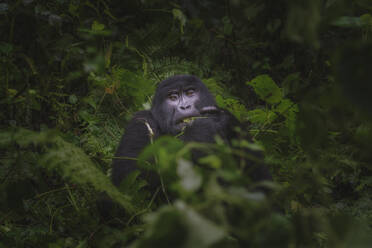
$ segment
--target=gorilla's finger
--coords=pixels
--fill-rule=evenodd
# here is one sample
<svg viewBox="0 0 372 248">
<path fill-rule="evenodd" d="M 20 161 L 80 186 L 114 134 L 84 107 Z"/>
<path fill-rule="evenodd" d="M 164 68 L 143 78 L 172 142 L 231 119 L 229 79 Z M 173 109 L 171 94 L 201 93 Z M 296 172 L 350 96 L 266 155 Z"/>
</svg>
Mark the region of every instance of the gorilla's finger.
<svg viewBox="0 0 372 248">
<path fill-rule="evenodd" d="M 220 111 L 217 107 L 213 106 L 205 106 L 207 107 L 203 107 L 200 112 L 200 114 L 216 114 L 220 112 Z"/>
</svg>

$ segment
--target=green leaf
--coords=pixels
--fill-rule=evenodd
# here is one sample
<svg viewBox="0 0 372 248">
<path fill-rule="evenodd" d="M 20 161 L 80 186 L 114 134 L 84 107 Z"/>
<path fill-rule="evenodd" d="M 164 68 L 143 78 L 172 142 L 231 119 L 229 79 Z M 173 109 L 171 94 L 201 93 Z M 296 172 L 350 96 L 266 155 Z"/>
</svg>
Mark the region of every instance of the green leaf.
<svg viewBox="0 0 372 248">
<path fill-rule="evenodd" d="M 92 97 L 86 97 L 82 100 L 89 105 L 94 109 L 98 108 L 97 107 L 97 105 L 95 101 Z"/>
<path fill-rule="evenodd" d="M 360 16 L 360 19 L 364 25 L 369 26 L 371 26 L 372 24 L 372 16 L 369 14 L 364 14 Z"/>
<path fill-rule="evenodd" d="M 219 95 L 217 95 L 216 98 L 217 105 L 222 108 L 229 110 L 237 119 L 241 120 L 245 118 L 246 116 L 247 110 L 243 104 L 238 100 L 233 98 L 224 98 L 223 96 Z"/>
<path fill-rule="evenodd" d="M 221 168 L 222 163 L 221 159 L 217 156 L 212 154 L 204 157 L 200 159 L 199 158 L 199 163 L 208 165 L 209 166 L 216 169 Z"/>
<path fill-rule="evenodd" d="M 270 123 L 278 116 L 272 111 L 260 109 L 254 109 L 256 110 L 249 111 L 248 114 L 248 120 L 253 123 L 257 123 L 262 124 L 266 123 Z"/>
<path fill-rule="evenodd" d="M 8 54 L 9 53 L 13 50 L 13 45 L 9 43 L 4 42 L 0 42 L 0 53 Z"/>
<path fill-rule="evenodd" d="M 213 247 L 214 244 L 226 237 L 225 231 L 214 223 L 198 213 L 192 207 L 188 206 L 183 202 L 178 201 L 172 206 L 167 206 L 160 209 L 156 212 L 146 216 L 147 227 L 144 234 L 132 247 L 138 248 L 147 247 L 182 247 L 187 248 L 200 247 Z"/>
<path fill-rule="evenodd" d="M 293 103 L 291 100 L 287 99 L 283 99 L 276 107 L 274 110 L 276 112 L 282 115 L 287 116 L 288 116 L 290 112 L 298 112 L 298 108 L 297 104 Z"/>
<path fill-rule="evenodd" d="M 244 148 L 247 148 L 252 151 L 263 151 L 263 147 L 260 144 L 249 142 L 246 140 L 241 140 L 240 142 L 240 146 Z"/>
<path fill-rule="evenodd" d="M 188 227 L 188 238 L 185 247 L 209 247 L 213 244 L 220 240 L 226 235 L 224 231 L 218 226 L 216 224 L 205 218 L 183 202 L 175 202 L 175 207 L 181 212 L 185 219 L 186 224 Z"/>
<path fill-rule="evenodd" d="M 104 30 L 105 26 L 105 25 L 98 22 L 99 21 L 94 21 L 91 27 L 92 30 L 95 31 L 100 31 Z"/>
<path fill-rule="evenodd" d="M 77 17 L 78 17 L 78 10 L 79 6 L 71 3 L 69 5 L 69 13 L 74 16 Z"/>
<path fill-rule="evenodd" d="M 78 97 L 77 99 L 76 95 L 73 94 L 69 96 L 69 102 L 72 104 L 76 104 L 78 100 Z"/>
<path fill-rule="evenodd" d="M 183 29 L 186 23 L 187 19 L 186 17 L 180 9 L 173 9 L 172 11 L 174 18 L 178 20 L 180 23 L 181 34 L 182 32 L 183 34 Z"/>
<path fill-rule="evenodd" d="M 138 158 L 139 165 L 147 169 L 158 169 L 161 171 L 167 171 L 171 172 L 174 165 L 175 159 L 179 150 L 184 146 L 183 142 L 178 139 L 174 137 L 167 136 L 163 136 L 155 140 L 153 144 L 145 148 Z M 157 161 L 156 166 L 146 160 L 154 158 L 155 156 Z"/>
<path fill-rule="evenodd" d="M 141 171 L 137 170 L 135 171 L 134 171 L 127 176 L 126 177 L 120 184 L 119 188 L 121 192 L 125 192 L 129 191 L 130 187 L 132 187 L 135 183 L 140 174 L 140 172 Z"/>
<path fill-rule="evenodd" d="M 269 75 L 263 74 L 265 75 L 259 75 L 249 82 L 247 82 L 247 84 L 253 87 L 257 95 L 263 100 L 270 104 L 272 104 L 279 103 L 282 99 L 282 89 L 278 87 Z"/>
<path fill-rule="evenodd" d="M 343 16 L 332 22 L 333 25 L 341 27 L 359 27 L 363 26 L 363 23 L 361 19 L 362 18 L 356 17 Z"/>
<path fill-rule="evenodd" d="M 178 164 L 177 169 L 177 173 L 180 178 L 180 183 L 183 189 L 190 192 L 194 192 L 194 191 L 198 190 L 202 183 L 202 178 L 194 169 L 192 163 L 188 161 L 183 159 L 179 159 L 177 162 Z"/>
</svg>

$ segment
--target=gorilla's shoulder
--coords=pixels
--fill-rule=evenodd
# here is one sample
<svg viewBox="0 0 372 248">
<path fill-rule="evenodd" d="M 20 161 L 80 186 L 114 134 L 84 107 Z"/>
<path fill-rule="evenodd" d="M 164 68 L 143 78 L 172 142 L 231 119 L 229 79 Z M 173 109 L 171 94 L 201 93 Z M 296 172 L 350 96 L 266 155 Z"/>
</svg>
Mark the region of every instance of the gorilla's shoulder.
<svg viewBox="0 0 372 248">
<path fill-rule="evenodd" d="M 149 122 L 147 123 L 151 124 L 155 123 L 155 119 L 152 114 L 151 111 L 147 110 L 143 110 L 141 111 L 135 112 L 132 117 L 131 122 L 143 122 L 141 123 Z"/>
<path fill-rule="evenodd" d="M 158 125 L 154 118 L 152 113 L 148 110 L 143 110 L 141 111 L 135 112 L 132 118 L 127 125 L 126 129 L 126 133 L 133 133 L 134 135 L 138 135 L 138 132 L 145 130 L 148 132 L 152 133 L 152 135 L 157 135 L 159 131 L 158 130 Z"/>
</svg>

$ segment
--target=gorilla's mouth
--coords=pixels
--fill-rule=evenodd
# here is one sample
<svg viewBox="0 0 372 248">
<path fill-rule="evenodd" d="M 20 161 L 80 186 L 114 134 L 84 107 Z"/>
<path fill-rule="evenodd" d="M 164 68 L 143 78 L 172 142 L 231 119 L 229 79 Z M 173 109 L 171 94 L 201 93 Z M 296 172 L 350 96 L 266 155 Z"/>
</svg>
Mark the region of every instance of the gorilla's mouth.
<svg viewBox="0 0 372 248">
<path fill-rule="evenodd" d="M 191 125 L 195 119 L 202 118 L 208 118 L 208 116 L 206 115 L 216 114 L 220 111 L 214 106 L 206 106 L 201 109 L 200 114 L 196 114 L 188 116 L 185 116 L 177 120 L 176 120 L 175 124 L 178 125 L 184 126 L 189 125 Z"/>
<path fill-rule="evenodd" d="M 201 117 L 199 116 L 187 116 L 189 117 L 182 118 L 176 121 L 176 125 L 185 124 L 191 124 L 195 119 Z"/>
</svg>

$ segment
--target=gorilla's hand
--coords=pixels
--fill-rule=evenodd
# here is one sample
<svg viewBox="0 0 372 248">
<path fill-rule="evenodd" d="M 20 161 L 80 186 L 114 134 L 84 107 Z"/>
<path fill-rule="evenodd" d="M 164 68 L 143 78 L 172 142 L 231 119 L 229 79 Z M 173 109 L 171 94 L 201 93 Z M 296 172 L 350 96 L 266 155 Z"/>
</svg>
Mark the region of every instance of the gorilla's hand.
<svg viewBox="0 0 372 248">
<path fill-rule="evenodd" d="M 220 109 L 215 106 L 205 106 L 207 107 L 203 107 L 200 112 L 201 115 L 210 114 L 218 114 L 222 111 Z"/>
<path fill-rule="evenodd" d="M 215 132 L 218 133 L 217 129 L 218 130 L 223 130 L 222 132 L 232 131 L 234 127 L 239 125 L 239 121 L 228 111 L 217 107 L 212 105 L 211 106 L 207 106 L 203 107 L 200 111 L 200 114 L 202 118 L 198 119 L 196 124 L 205 122 L 207 127 L 208 125 L 210 129 L 211 129 L 215 128 Z M 207 117 L 205 118 L 202 117 Z"/>
</svg>

